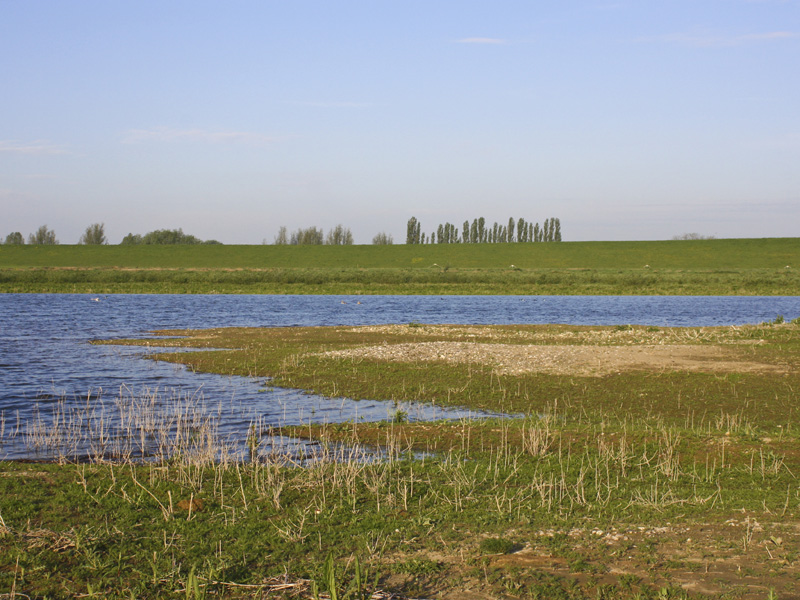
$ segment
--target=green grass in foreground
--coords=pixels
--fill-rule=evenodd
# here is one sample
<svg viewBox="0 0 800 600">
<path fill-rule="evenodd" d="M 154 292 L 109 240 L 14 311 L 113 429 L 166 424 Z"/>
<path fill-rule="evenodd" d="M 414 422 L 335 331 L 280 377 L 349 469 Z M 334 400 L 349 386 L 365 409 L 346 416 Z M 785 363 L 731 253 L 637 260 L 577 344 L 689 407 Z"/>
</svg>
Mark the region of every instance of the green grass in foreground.
<svg viewBox="0 0 800 600">
<path fill-rule="evenodd" d="M 421 398 L 436 402 L 525 412 L 521 419 L 409 424 L 400 412 L 392 422 L 291 428 L 282 433 L 319 440 L 319 458 L 300 468 L 281 455 L 260 455 L 258 460 L 215 460 L 220 446 L 198 444 L 206 451 L 177 450 L 150 464 L 0 464 L 0 592 L 55 598 L 75 597 L 311 597 L 313 580 L 323 592 L 333 583 L 341 597 L 366 597 L 375 588 L 413 597 L 476 598 L 716 598 L 759 599 L 791 597 L 800 579 L 800 459 L 796 421 L 800 325 L 786 323 L 744 327 L 685 329 L 541 326 L 521 327 L 461 327 L 421 326 L 243 329 L 184 332 L 189 338 L 149 341 L 153 344 L 227 350 L 161 356 L 201 370 L 272 377 L 267 385 L 288 385 L 354 397 Z M 692 370 L 634 367 L 594 373 L 573 365 L 573 374 L 507 374 L 496 364 L 446 362 L 445 358 L 388 362 L 364 356 L 321 355 L 325 351 L 428 342 L 494 344 L 531 349 L 578 348 L 602 354 L 615 348 L 687 347 L 697 351 Z M 348 449 L 381 446 L 386 459 L 366 462 L 338 449 L 341 441 Z M 379 577 L 361 577 L 363 594 L 356 594 L 356 561 Z M 267 432 L 253 430 L 251 449 L 256 456 Z M 192 437 L 200 442 L 209 439 L 200 419 Z"/>
<path fill-rule="evenodd" d="M 800 238 L 640 242 L 577 242 L 529 244 L 350 246 L 0 246 L 0 290 L 7 292 L 137 293 L 189 293 L 486 294 L 571 294 L 800 295 Z"/>
</svg>

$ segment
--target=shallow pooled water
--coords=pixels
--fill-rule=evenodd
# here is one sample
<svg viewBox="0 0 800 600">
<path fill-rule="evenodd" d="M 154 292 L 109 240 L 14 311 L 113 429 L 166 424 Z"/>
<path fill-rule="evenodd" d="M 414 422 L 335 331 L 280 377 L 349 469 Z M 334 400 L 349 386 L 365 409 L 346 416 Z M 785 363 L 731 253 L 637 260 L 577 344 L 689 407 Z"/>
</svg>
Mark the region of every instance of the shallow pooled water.
<svg viewBox="0 0 800 600">
<path fill-rule="evenodd" d="M 210 427 L 218 439 L 241 451 L 251 424 L 267 430 L 272 425 L 385 419 L 402 409 L 412 420 L 465 417 L 470 412 L 415 404 L 397 406 L 390 402 L 322 398 L 293 390 L 265 388 L 263 380 L 192 373 L 181 366 L 142 360 L 142 356 L 153 349 L 89 345 L 89 340 L 146 336 L 150 330 L 234 326 L 282 326 L 357 325 L 396 323 L 507 324 L 563 323 L 568 324 L 637 324 L 663 326 L 735 325 L 773 320 L 779 314 L 790 320 L 800 315 L 800 297 L 434 296 L 310 296 L 112 295 L 99 297 L 82 294 L 0 294 L 0 458 L 51 458 L 68 451 L 77 457 L 103 452 L 151 453 L 159 441 L 153 433 L 144 440 L 142 432 L 168 425 L 176 436 L 183 425 L 196 440 Z M 139 447 L 122 438 L 134 429 L 138 432 Z M 133 412 L 139 421 L 132 426 Z"/>
</svg>

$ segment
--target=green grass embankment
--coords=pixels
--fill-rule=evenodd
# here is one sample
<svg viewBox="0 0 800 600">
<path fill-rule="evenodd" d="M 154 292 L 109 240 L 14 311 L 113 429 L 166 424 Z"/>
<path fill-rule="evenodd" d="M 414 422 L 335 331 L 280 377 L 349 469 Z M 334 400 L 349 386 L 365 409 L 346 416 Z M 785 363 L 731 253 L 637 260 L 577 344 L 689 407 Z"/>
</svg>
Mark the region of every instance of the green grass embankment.
<svg viewBox="0 0 800 600">
<path fill-rule="evenodd" d="M 134 293 L 467 294 L 559 294 L 800 295 L 800 238 L 765 239 L 631 242 L 580 242 L 524 244 L 352 246 L 223 246 L 219 245 L 135 246 L 0 246 L 0 292 Z"/>
<path fill-rule="evenodd" d="M 48 246 L 0 246 L 0 268 L 84 268 L 181 269 L 243 269 L 306 268 L 425 269 L 435 263 L 457 269 L 503 269 L 513 264 L 523 269 L 572 268 L 599 269 L 638 269 L 647 265 L 655 269 L 774 269 L 796 265 L 800 255 L 800 238 L 746 239 L 679 241 L 598 242 L 572 242 L 527 244 L 336 246 L 214 245 L 123 246 L 119 245 L 93 246 L 68 245 Z"/>
</svg>

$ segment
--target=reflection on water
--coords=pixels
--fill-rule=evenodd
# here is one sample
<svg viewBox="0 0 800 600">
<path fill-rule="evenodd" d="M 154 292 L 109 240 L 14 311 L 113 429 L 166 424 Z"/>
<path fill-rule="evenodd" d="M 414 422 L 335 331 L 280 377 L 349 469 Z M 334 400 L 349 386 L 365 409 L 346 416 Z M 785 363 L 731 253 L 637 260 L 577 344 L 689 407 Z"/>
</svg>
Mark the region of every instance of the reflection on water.
<svg viewBox="0 0 800 600">
<path fill-rule="evenodd" d="M 730 297 L 374 296 L 263 296 L 113 295 L 94 301 L 90 295 L 0 295 L 0 458 L 55 458 L 61 453 L 84 457 L 101 454 L 136 457 L 157 455 L 168 443 L 194 443 L 183 450 L 196 452 L 211 434 L 223 451 L 243 452 L 252 424 L 262 428 L 311 422 L 323 423 L 388 419 L 399 409 L 414 419 L 460 418 L 470 413 L 414 404 L 397 406 L 389 402 L 328 399 L 292 390 L 263 388 L 263 380 L 192 373 L 180 366 L 141 359 L 150 349 L 89 345 L 89 340 L 99 338 L 144 337 L 153 329 L 240 326 L 345 325 L 397 323 L 508 324 L 520 323 L 637 324 L 665 326 L 749 324 L 773 319 L 780 314 L 789 319 L 800 315 L 800 300 L 796 297 Z"/>
</svg>

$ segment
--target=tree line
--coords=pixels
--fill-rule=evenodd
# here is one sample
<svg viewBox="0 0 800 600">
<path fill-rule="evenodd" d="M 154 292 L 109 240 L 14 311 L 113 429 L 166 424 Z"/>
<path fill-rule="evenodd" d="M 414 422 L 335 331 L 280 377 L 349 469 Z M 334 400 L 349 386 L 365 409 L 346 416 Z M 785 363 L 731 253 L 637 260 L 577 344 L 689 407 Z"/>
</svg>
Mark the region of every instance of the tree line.
<svg viewBox="0 0 800 600">
<path fill-rule="evenodd" d="M 143 235 L 130 233 L 125 236 L 121 242 L 121 245 L 158 245 L 181 244 L 222 244 L 215 240 L 202 240 L 190 234 L 185 234 L 180 228 L 172 230 L 168 229 L 156 230 Z"/>
<path fill-rule="evenodd" d="M 406 244 L 463 243 L 516 243 L 539 242 L 562 242 L 560 219 L 556 218 L 546 219 L 543 224 L 528 222 L 523 218 L 515 219 L 511 217 L 506 225 L 496 222 L 489 228 L 484 217 L 464 221 L 460 230 L 456 225 L 447 222 L 439 225 L 428 235 L 423 232 L 419 220 L 412 216 L 407 223 Z"/>
<path fill-rule="evenodd" d="M 273 241 L 273 245 L 354 245 L 352 230 L 339 223 L 325 234 L 322 229 L 315 227 L 299 228 L 291 233 L 286 226 L 281 226 Z M 373 237 L 372 244 L 377 245 L 393 245 L 393 236 L 384 232 L 380 232 Z M 264 240 L 264 244 L 268 243 Z"/>
<path fill-rule="evenodd" d="M 143 235 L 130 233 L 122 239 L 121 245 L 158 244 L 164 245 L 169 244 L 218 244 L 222 243 L 215 240 L 204 241 L 192 235 L 186 234 L 180 229 L 165 229 L 152 231 Z M 78 243 L 82 245 L 105 245 L 109 243 L 104 231 L 104 223 L 93 223 L 86 228 Z M 57 238 L 55 232 L 46 225 L 42 225 L 33 233 L 28 236 L 27 243 L 31 245 L 56 245 L 60 243 Z M 4 243 L 8 245 L 23 245 L 27 242 L 21 232 L 12 232 L 6 236 Z"/>
<path fill-rule="evenodd" d="M 273 243 L 277 245 L 352 245 L 354 242 L 351 230 L 340 223 L 325 234 L 322 229 L 316 227 L 300 228 L 290 234 L 285 226 L 280 227 Z M 128 233 L 119 244 L 124 245 L 140 245 L 195 244 L 222 244 L 215 240 L 202 240 L 192 235 L 184 233 L 181 228 L 156 230 L 143 234 Z M 104 223 L 94 223 L 87 227 L 79 242 L 83 245 L 104 245 L 109 243 L 105 234 Z M 34 245 L 59 245 L 55 232 L 44 224 L 35 232 L 28 235 L 27 243 Z M 25 245 L 26 239 L 21 232 L 12 232 L 6 236 L 4 243 L 8 245 Z M 372 244 L 387 245 L 393 244 L 393 236 L 382 232 L 373 237 Z"/>
<path fill-rule="evenodd" d="M 414 217 L 410 217 L 407 226 L 406 244 L 468 243 L 561 242 L 561 227 L 559 218 L 546 219 L 543 224 L 528 222 L 523 218 L 510 218 L 507 224 L 494 223 L 490 228 L 483 217 L 464 222 L 461 229 L 450 223 L 439 224 L 437 228 L 428 235 L 422 232 L 420 222 Z M 354 243 L 351 229 L 339 223 L 326 233 L 316 226 L 300 228 L 290 233 L 286 226 L 281 226 L 273 241 L 274 245 L 350 245 Z M 121 240 L 121 245 L 220 244 L 217 240 L 202 240 L 179 229 L 154 230 L 143 235 L 130 233 Z M 87 245 L 100 245 L 109 243 L 102 223 L 93 223 L 87 227 L 78 244 Z M 29 234 L 27 244 L 38 245 L 59 245 L 55 232 L 43 224 L 36 232 Z M 394 243 L 392 235 L 381 231 L 372 238 L 372 245 L 390 245 Z M 12 232 L 4 239 L 6 245 L 22 245 L 26 243 L 25 237 L 19 232 Z"/>
<path fill-rule="evenodd" d="M 304 228 L 299 228 L 295 231 L 289 233 L 286 226 L 281 226 L 274 240 L 275 245 L 353 245 L 353 237 L 350 229 L 339 224 L 330 229 L 326 235 L 323 230 L 315 226 Z"/>
<path fill-rule="evenodd" d="M 38 228 L 36 232 L 29 234 L 27 243 L 33 245 L 55 245 L 59 244 L 54 231 L 49 229 L 47 225 L 43 225 Z M 24 245 L 26 242 L 22 233 L 17 231 L 7 235 L 4 242 L 7 245 Z"/>
<path fill-rule="evenodd" d="M 104 230 L 104 224 L 100 223 L 92 223 L 85 231 L 79 240 L 79 244 L 86 245 L 99 245 L 108 243 Z M 43 225 L 38 228 L 36 232 L 29 234 L 27 241 L 28 245 L 57 245 L 60 243 L 57 238 L 54 230 L 50 229 L 47 225 Z M 10 245 L 23 245 L 27 242 L 21 232 L 16 231 L 7 235 L 3 244 Z"/>
</svg>

